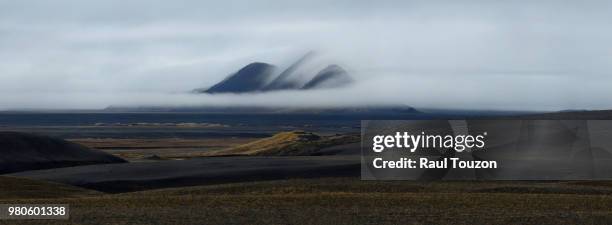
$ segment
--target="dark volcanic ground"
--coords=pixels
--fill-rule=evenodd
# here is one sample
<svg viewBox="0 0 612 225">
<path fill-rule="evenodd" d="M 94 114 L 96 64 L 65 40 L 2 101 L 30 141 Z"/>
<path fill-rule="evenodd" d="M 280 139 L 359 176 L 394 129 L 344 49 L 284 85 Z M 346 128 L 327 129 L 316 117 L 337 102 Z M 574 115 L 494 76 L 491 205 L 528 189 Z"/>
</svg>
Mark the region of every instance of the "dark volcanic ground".
<svg viewBox="0 0 612 225">
<path fill-rule="evenodd" d="M 149 162 L 83 166 L 22 172 L 10 175 L 59 182 L 109 192 L 121 192 L 170 187 L 201 185 L 232 182 L 294 178 L 299 177 L 316 177 L 359 176 L 359 144 L 352 144 L 327 148 L 322 151 L 326 156 L 294 157 L 215 157 L 180 160 L 164 160 Z M 224 138 L 236 138 L 245 137 L 252 138 L 267 137 L 279 131 L 302 130 L 320 132 L 329 134 L 355 132 L 359 132 L 359 121 L 355 118 L 322 117 L 280 116 L 259 115 L 253 116 L 241 116 L 190 114 L 157 114 L 0 114 L 0 130 L 15 130 L 25 132 L 39 133 L 57 137 L 70 138 L 201 138 L 209 137 Z M 592 114 L 595 119 L 609 118 L 612 113 L 599 111 L 586 113 L 572 112 L 526 116 L 525 118 L 554 119 L 588 118 Z"/>
<path fill-rule="evenodd" d="M 183 160 L 118 164 L 95 165 L 32 171 L 12 174 L 7 175 L 63 183 L 111 193 L 120 192 L 136 191 L 150 189 L 201 185 L 264 180 L 296 178 L 345 177 L 347 176 L 358 177 L 360 172 L 360 156 L 339 155 L 335 156 L 243 157 L 213 157 Z"/>
</svg>

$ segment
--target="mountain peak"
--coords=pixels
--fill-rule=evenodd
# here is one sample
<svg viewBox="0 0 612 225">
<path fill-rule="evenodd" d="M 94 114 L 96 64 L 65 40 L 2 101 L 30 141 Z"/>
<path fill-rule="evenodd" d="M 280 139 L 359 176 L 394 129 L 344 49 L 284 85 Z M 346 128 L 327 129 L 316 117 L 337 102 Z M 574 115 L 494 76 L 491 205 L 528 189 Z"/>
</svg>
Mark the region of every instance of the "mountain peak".
<svg viewBox="0 0 612 225">
<path fill-rule="evenodd" d="M 312 58 L 315 53 L 309 52 L 279 74 L 275 75 L 276 66 L 261 62 L 252 62 L 213 86 L 207 89 L 196 89 L 192 92 L 199 93 L 208 93 L 212 94 L 219 93 L 238 93 L 261 92 L 280 90 L 303 90 L 323 88 L 334 88 L 347 85 L 354 81 L 343 68 L 334 64 L 328 66 L 319 72 L 309 81 L 304 84 L 296 79 L 291 77 L 299 67 Z"/>
<path fill-rule="evenodd" d="M 262 89 L 266 85 L 268 81 L 271 77 L 275 69 L 273 65 L 261 62 L 254 62 L 249 64 L 233 74 L 229 76 L 222 81 L 208 89 L 203 92 L 208 93 L 240 93 L 257 91 Z"/>
<path fill-rule="evenodd" d="M 349 84 L 353 82 L 353 80 L 343 68 L 335 64 L 332 64 L 327 67 L 319 72 L 316 76 L 303 86 L 302 89 L 332 88 L 344 86 Z"/>
</svg>

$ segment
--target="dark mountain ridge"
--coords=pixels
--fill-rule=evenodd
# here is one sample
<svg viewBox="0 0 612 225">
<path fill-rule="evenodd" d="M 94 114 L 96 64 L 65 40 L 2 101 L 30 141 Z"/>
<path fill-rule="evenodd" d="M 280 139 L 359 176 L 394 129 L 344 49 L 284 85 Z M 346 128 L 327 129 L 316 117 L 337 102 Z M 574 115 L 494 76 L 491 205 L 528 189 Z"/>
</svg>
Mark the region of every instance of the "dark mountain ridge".
<svg viewBox="0 0 612 225">
<path fill-rule="evenodd" d="M 282 114 L 289 115 L 294 114 L 317 115 L 330 115 L 334 114 L 345 115 L 373 115 L 396 114 L 421 114 L 421 112 L 412 107 L 404 105 L 382 105 L 378 106 L 338 106 L 334 107 L 330 106 L 326 107 L 273 107 L 241 106 L 205 106 L 183 107 L 144 106 L 142 107 L 118 107 L 110 106 L 103 110 L 109 112 L 181 112 L 204 113 L 218 113 L 241 114 L 245 113 L 250 114 Z"/>
<path fill-rule="evenodd" d="M 249 64 L 226 78 L 220 82 L 207 89 L 195 89 L 194 92 L 199 93 L 206 93 L 210 94 L 223 93 L 242 93 L 263 92 L 283 90 L 306 90 L 324 88 L 335 88 L 348 85 L 354 81 L 346 71 L 341 67 L 337 65 L 330 65 L 320 71 L 309 81 L 305 83 L 301 83 L 294 78 L 296 72 L 304 63 L 312 58 L 315 53 L 309 52 L 287 68 L 277 75 L 274 74 L 276 67 L 270 64 L 258 62 Z"/>
</svg>

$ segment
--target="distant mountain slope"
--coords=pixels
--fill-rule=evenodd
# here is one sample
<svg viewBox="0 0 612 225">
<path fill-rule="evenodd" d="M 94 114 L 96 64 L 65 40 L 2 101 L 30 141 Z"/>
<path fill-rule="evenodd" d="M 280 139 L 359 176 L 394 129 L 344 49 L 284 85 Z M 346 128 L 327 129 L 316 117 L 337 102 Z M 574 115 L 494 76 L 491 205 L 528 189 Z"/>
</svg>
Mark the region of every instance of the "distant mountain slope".
<svg viewBox="0 0 612 225">
<path fill-rule="evenodd" d="M 337 65 L 330 65 L 324 69 L 319 72 L 316 76 L 302 87 L 302 89 L 330 88 L 339 87 L 344 86 L 353 82 L 353 80 L 344 69 Z"/>
<path fill-rule="evenodd" d="M 539 119 L 560 120 L 612 120 L 612 110 L 579 110 L 581 111 L 564 110 L 564 111 L 544 113 L 534 114 L 535 113 L 513 117 L 520 119 Z"/>
<path fill-rule="evenodd" d="M 117 107 L 109 106 L 103 111 L 120 113 L 121 112 L 187 112 L 210 113 L 237 113 L 262 114 L 303 115 L 340 115 L 362 117 L 367 118 L 371 116 L 399 116 L 403 115 L 408 116 L 423 115 L 425 114 L 409 106 L 401 105 L 389 105 L 387 106 L 353 106 L 343 107 L 339 106 L 333 107 L 273 107 L 225 106 L 210 106 L 188 107 L 158 107 L 154 106 L 144 107 Z"/>
<path fill-rule="evenodd" d="M 407 114 L 420 114 L 423 113 L 414 108 L 409 106 L 403 105 L 381 105 L 377 106 L 371 106 L 337 107 L 322 107 L 300 108 L 287 108 L 276 111 L 278 112 L 290 114 L 290 113 L 299 114 L 330 114 L 353 115 L 376 115 Z"/>
<path fill-rule="evenodd" d="M 274 72 L 275 66 L 266 63 L 256 62 L 248 65 L 244 67 L 238 71 L 217 84 L 204 91 L 206 93 L 241 93 L 258 91 L 263 89 L 271 78 Z"/>
<path fill-rule="evenodd" d="M 38 135 L 14 132 L 0 132 L 0 174 L 22 171 L 63 167 L 94 164 L 117 163 L 125 162 L 125 160 L 97 150 L 93 150 L 77 144 L 60 139 Z"/>
</svg>

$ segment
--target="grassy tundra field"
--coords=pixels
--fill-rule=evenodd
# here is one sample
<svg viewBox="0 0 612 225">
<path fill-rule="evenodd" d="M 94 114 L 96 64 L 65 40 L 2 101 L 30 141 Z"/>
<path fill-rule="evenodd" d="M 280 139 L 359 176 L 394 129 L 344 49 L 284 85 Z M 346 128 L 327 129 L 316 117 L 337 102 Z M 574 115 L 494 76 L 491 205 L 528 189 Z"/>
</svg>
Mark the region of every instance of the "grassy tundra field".
<svg viewBox="0 0 612 225">
<path fill-rule="evenodd" d="M 612 181 L 448 181 L 428 182 L 406 181 L 360 181 L 359 176 L 360 144 L 354 126 L 318 121 L 313 127 L 279 125 L 259 127 L 252 125 L 231 124 L 225 127 L 208 128 L 143 126 L 121 128 L 100 126 L 88 127 L 63 125 L 59 127 L 49 126 L 7 126 L 0 129 L 41 134 L 65 139 L 91 149 L 118 156 L 128 161 L 124 163 L 90 165 L 25 171 L 0 175 L 0 204 L 36 203 L 43 204 L 70 204 L 70 220 L 0 220 L 0 224 L 222 224 L 498 224 L 612 224 Z M 8 160 L 16 159 L 5 155 Z"/>
<path fill-rule="evenodd" d="M 6 177 L 2 177 L 2 182 L 11 184 L 3 187 L 0 203 L 69 203 L 71 208 L 71 217 L 69 221 L 56 220 L 36 221 L 0 221 L 0 224 L 557 224 L 562 223 L 585 224 L 612 224 L 612 182 L 455 182 L 361 181 L 355 178 L 294 179 L 279 181 L 268 181 L 176 188 L 117 194 L 105 194 L 57 184 Z M 46 194 L 31 195 L 32 190 Z"/>
</svg>

